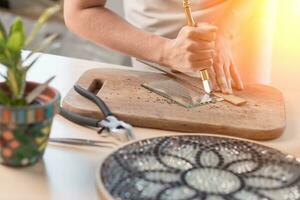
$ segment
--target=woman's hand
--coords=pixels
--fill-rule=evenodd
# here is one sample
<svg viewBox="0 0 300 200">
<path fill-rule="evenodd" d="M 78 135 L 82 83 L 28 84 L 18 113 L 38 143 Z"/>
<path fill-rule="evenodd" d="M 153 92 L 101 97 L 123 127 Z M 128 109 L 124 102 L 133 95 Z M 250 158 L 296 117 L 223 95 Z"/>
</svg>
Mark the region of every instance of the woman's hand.
<svg viewBox="0 0 300 200">
<path fill-rule="evenodd" d="M 183 72 L 196 72 L 203 69 L 213 67 L 213 59 L 215 48 L 215 44 L 216 34 L 217 28 L 212 25 L 206 24 L 200 24 L 196 27 L 190 27 L 186 26 L 181 30 L 176 39 L 170 40 L 165 44 L 163 57 L 162 64 L 166 65 L 176 70 Z"/>
<path fill-rule="evenodd" d="M 224 93 L 228 93 L 228 94 L 232 93 L 232 87 L 233 87 L 237 89 L 242 90 L 244 87 L 233 56 L 231 46 L 231 42 L 229 38 L 221 36 L 217 36 L 216 43 L 216 49 L 214 57 L 214 63 L 213 61 L 214 70 L 216 74 L 216 79 L 219 86 L 223 94 Z"/>
<path fill-rule="evenodd" d="M 203 69 L 208 68 L 212 68 L 213 64 L 213 59 L 215 47 L 215 43 L 217 27 L 207 24 L 201 24 L 197 27 L 190 27 L 186 26 L 180 31 L 176 39 L 170 40 L 165 44 L 164 50 L 163 61 L 162 59 L 163 64 L 168 66 L 176 70 L 183 72 L 196 72 Z"/>
<path fill-rule="evenodd" d="M 161 64 L 168 66 L 181 72 L 197 72 L 204 69 L 208 69 L 214 90 L 220 90 L 224 93 L 232 93 L 232 86 L 240 90 L 244 88 L 232 54 L 231 43 L 230 39 L 221 34 L 217 36 L 217 27 L 203 22 L 196 27 L 185 27 L 181 30 L 176 39 L 166 42 L 164 50 L 164 55 Z"/>
</svg>

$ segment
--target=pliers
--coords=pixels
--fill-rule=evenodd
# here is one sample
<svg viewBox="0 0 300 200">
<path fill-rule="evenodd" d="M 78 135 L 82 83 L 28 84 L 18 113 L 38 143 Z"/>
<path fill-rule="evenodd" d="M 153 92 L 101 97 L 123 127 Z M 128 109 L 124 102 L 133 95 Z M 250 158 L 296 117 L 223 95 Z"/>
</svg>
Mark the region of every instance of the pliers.
<svg viewBox="0 0 300 200">
<path fill-rule="evenodd" d="M 119 120 L 110 110 L 103 100 L 93 93 L 85 89 L 78 85 L 75 85 L 74 88 L 75 91 L 82 96 L 88 99 L 97 105 L 97 106 L 102 112 L 105 118 L 106 119 L 98 119 L 82 116 L 78 114 L 68 111 L 65 109 L 61 108 L 60 114 L 65 118 L 71 121 L 80 125 L 88 126 L 92 127 L 101 128 L 98 132 L 99 134 L 103 133 L 104 130 L 106 130 L 108 134 L 112 136 L 121 141 L 128 141 L 133 140 L 136 138 L 135 137 L 132 130 L 133 130 L 132 126 L 129 124 Z"/>
</svg>

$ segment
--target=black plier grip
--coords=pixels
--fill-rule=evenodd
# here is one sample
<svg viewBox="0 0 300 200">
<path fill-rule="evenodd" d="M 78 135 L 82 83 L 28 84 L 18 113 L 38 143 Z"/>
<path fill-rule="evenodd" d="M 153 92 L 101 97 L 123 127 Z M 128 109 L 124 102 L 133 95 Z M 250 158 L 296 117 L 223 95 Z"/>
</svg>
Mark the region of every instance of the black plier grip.
<svg viewBox="0 0 300 200">
<path fill-rule="evenodd" d="M 86 90 L 80 86 L 79 85 L 75 85 L 74 88 L 74 90 L 82 96 L 86 98 L 95 103 L 102 112 L 103 113 L 105 117 L 112 116 L 113 116 L 112 112 L 110 110 L 103 100 L 101 99 L 97 96 L 91 92 L 87 90 Z"/>
<path fill-rule="evenodd" d="M 101 119 L 101 120 L 93 118 L 82 116 L 78 114 L 74 113 L 62 108 L 60 114 L 65 118 L 77 124 L 81 125 L 94 127 L 101 128 L 101 132 L 104 130 L 106 130 L 113 136 L 120 140 L 130 140 L 134 139 L 134 136 L 132 131 L 132 127 L 131 125 L 117 119 L 110 110 L 103 100 L 91 92 L 85 89 L 78 85 L 75 85 L 74 88 L 75 91 L 82 96 L 88 99 L 97 105 L 97 107 L 101 110 L 105 117 L 105 119 Z"/>
</svg>

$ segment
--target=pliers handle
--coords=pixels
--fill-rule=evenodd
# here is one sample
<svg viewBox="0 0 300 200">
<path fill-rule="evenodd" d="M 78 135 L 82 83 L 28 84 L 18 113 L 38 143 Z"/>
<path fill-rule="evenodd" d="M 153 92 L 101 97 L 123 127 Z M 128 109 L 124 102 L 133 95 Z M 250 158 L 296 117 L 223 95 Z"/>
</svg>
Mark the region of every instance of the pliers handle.
<svg viewBox="0 0 300 200">
<path fill-rule="evenodd" d="M 119 120 L 116 118 L 108 107 L 103 100 L 93 93 L 85 89 L 78 85 L 75 85 L 74 88 L 75 91 L 82 96 L 88 99 L 97 105 L 97 106 L 102 112 L 105 117 L 103 120 L 82 116 L 78 114 L 68 111 L 67 110 L 62 108 L 60 114 L 67 119 L 73 122 L 81 125 L 94 127 L 99 128 L 101 128 L 99 132 L 102 133 L 103 130 L 107 130 L 110 134 L 120 140 L 124 141 L 133 140 L 134 138 L 131 125 Z"/>
<path fill-rule="evenodd" d="M 75 91 L 82 96 L 88 99 L 97 105 L 100 110 L 101 110 L 105 117 L 109 116 L 113 116 L 112 112 L 110 110 L 103 100 L 101 99 L 93 93 L 85 89 L 78 85 L 75 85 L 74 88 Z"/>
</svg>

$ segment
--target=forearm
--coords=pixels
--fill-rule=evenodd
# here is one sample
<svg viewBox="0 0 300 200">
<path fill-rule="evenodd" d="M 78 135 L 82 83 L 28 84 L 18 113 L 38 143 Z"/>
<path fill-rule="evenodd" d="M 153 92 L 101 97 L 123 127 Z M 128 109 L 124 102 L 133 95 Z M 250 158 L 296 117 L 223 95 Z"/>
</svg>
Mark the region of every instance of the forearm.
<svg viewBox="0 0 300 200">
<path fill-rule="evenodd" d="M 65 0 L 65 17 L 67 26 L 74 32 L 84 38 L 98 44 L 120 52 L 131 56 L 150 61 L 163 64 L 162 61 L 164 43 L 168 40 L 159 36 L 153 35 L 138 29 L 128 23 L 116 14 L 104 7 L 104 4 L 84 4 L 84 7 L 75 3 L 75 6 L 73 1 L 81 1 L 79 0 Z"/>
<path fill-rule="evenodd" d="M 215 48 L 216 27 L 208 24 L 203 24 L 196 27 L 183 27 L 179 33 L 176 39 L 168 39 L 145 32 L 131 25 L 111 11 L 105 8 L 105 0 L 65 0 L 65 20 L 68 27 L 74 32 L 82 37 L 100 45 L 102 45 L 131 56 L 157 63 L 183 72 L 198 72 L 199 70 L 208 69 L 212 70 L 213 57 Z"/>
</svg>

